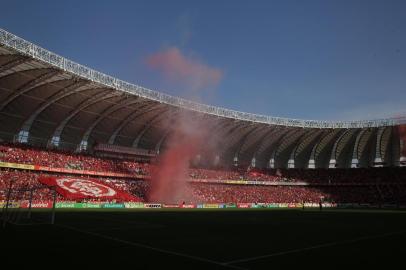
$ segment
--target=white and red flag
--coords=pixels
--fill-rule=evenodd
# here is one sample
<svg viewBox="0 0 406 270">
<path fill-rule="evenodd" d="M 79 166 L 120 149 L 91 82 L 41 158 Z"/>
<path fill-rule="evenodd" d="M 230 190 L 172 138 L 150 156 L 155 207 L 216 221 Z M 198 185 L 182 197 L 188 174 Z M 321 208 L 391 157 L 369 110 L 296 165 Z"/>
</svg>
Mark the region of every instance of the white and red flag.
<svg viewBox="0 0 406 270">
<path fill-rule="evenodd" d="M 57 192 L 65 198 L 74 200 L 79 199 L 93 199 L 108 200 L 133 201 L 141 201 L 141 199 L 126 192 L 120 190 L 100 181 L 93 179 L 67 178 L 69 177 L 42 177 L 38 179 L 41 183 L 50 186 L 55 186 Z"/>
</svg>

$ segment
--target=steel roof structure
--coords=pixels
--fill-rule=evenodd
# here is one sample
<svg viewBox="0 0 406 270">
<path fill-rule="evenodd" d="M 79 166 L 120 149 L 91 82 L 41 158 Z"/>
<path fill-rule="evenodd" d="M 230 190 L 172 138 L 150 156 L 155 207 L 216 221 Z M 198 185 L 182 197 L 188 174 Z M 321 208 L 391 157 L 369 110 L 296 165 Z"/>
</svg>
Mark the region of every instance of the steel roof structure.
<svg viewBox="0 0 406 270">
<path fill-rule="evenodd" d="M 398 165 L 402 159 L 403 141 L 399 133 L 400 127 L 406 123 L 406 118 L 396 118 L 361 121 L 341 121 L 335 122 L 281 118 L 241 112 L 203 104 L 168 95 L 126 82 L 96 71 L 64 58 L 14 35 L 0 28 L 0 138 L 5 141 L 16 141 L 63 149 L 76 149 L 85 148 L 96 142 L 131 147 L 159 150 L 165 147 L 166 140 L 171 132 L 171 126 L 180 115 L 185 114 L 205 122 L 213 138 L 227 138 L 218 145 L 215 156 L 224 166 L 236 163 L 245 164 L 252 164 L 258 167 L 291 168 L 365 167 L 377 165 Z"/>
</svg>

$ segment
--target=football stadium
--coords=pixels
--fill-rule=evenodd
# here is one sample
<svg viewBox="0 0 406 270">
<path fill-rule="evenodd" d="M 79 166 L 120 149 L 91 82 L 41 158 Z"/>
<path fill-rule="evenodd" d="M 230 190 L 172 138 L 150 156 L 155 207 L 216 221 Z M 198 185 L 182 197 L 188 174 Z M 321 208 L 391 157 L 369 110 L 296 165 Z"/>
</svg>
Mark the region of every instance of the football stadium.
<svg viewBox="0 0 406 270">
<path fill-rule="evenodd" d="M 268 269 L 272 267 L 365 267 L 398 265 L 406 253 L 406 117 L 351 121 L 302 120 L 255 114 L 209 105 L 170 95 L 121 80 L 75 62 L 39 46 L 4 29 L 0 29 L 0 193 L 2 254 L 11 255 L 23 253 L 24 260 L 8 260 L 16 266 L 46 265 L 48 260 L 74 268 L 80 259 L 81 265 L 90 267 L 132 265 L 145 269 L 161 269 L 165 267 L 217 269 Z"/>
</svg>

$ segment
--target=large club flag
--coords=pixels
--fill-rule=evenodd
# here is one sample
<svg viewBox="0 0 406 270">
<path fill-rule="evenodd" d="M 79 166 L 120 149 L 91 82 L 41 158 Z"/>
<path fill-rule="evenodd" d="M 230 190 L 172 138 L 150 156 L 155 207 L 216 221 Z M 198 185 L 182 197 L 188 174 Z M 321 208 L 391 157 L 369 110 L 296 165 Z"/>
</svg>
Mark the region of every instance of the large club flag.
<svg viewBox="0 0 406 270">
<path fill-rule="evenodd" d="M 82 179 L 78 178 L 58 177 L 40 177 L 39 180 L 41 183 L 50 186 L 55 186 L 57 192 L 65 198 L 74 200 L 79 199 L 92 199 L 109 200 L 132 201 L 141 201 L 141 199 L 132 195 L 128 193 L 117 189 L 107 184 L 94 179 Z"/>
</svg>

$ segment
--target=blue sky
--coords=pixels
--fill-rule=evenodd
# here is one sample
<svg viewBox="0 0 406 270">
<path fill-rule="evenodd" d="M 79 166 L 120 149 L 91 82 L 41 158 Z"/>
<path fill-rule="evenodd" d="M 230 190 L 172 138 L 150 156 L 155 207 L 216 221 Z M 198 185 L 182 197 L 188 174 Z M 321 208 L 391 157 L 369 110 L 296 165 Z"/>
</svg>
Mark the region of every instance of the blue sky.
<svg viewBox="0 0 406 270">
<path fill-rule="evenodd" d="M 0 27 L 72 60 L 127 81 L 174 95 L 195 99 L 207 103 L 243 111 L 292 118 L 330 120 L 346 120 L 379 118 L 406 113 L 406 1 L 381 0 L 322 1 L 174 1 L 74 1 L 24 1 L 14 0 L 1 3 Z M 167 74 L 168 69 L 172 70 L 173 66 L 164 64 L 152 65 L 150 60 L 157 55 L 166 55 L 169 51 L 176 52 L 183 74 Z M 216 77 L 208 83 L 193 84 L 184 69 L 189 66 L 206 79 Z"/>
</svg>

